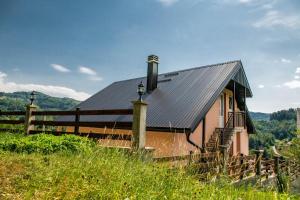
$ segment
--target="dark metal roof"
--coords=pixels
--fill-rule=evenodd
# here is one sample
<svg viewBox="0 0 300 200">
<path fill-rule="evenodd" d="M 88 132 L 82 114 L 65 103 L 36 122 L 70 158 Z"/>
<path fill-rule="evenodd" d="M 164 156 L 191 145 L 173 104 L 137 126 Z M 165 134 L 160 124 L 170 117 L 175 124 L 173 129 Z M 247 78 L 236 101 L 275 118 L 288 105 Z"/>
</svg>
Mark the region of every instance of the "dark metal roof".
<svg viewBox="0 0 300 200">
<path fill-rule="evenodd" d="M 172 128 L 185 129 L 193 131 L 201 121 L 217 99 L 220 94 L 231 80 L 234 79 L 247 88 L 247 96 L 251 98 L 252 94 L 247 79 L 243 78 L 244 72 L 241 61 L 233 61 L 224 63 L 200 67 L 158 75 L 158 88 L 149 94 L 144 95 L 143 100 L 148 103 L 147 118 L 147 127 L 159 128 Z M 113 83 L 88 99 L 80 104 L 79 107 L 84 110 L 101 109 L 125 109 L 132 108 L 132 101 L 138 99 L 137 90 L 137 86 L 142 80 L 145 85 L 147 82 L 146 77 L 139 78 L 116 82 Z M 133 116 L 82 116 L 80 121 L 131 121 Z M 240 73 L 243 75 L 236 75 Z"/>
</svg>

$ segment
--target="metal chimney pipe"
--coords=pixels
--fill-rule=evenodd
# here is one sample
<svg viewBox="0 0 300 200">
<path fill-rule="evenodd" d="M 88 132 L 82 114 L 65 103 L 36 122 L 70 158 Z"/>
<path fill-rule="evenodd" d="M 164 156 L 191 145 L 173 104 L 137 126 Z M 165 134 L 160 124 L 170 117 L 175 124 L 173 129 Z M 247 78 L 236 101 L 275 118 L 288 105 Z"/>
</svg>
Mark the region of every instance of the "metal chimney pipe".
<svg viewBox="0 0 300 200">
<path fill-rule="evenodd" d="M 147 93 L 150 93 L 157 88 L 158 76 L 158 71 L 159 57 L 155 55 L 151 55 L 149 56 L 148 57 L 148 64 L 147 81 Z"/>
</svg>

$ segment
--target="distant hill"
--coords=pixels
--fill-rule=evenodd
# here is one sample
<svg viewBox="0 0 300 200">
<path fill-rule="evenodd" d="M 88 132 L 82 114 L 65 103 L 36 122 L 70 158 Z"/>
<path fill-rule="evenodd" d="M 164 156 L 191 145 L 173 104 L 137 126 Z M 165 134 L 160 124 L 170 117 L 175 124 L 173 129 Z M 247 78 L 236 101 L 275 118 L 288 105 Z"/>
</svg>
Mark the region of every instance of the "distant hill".
<svg viewBox="0 0 300 200">
<path fill-rule="evenodd" d="M 68 110 L 74 107 L 80 103 L 79 101 L 69 98 L 62 98 L 52 97 L 39 92 L 37 92 L 36 95 L 36 99 L 34 103 L 36 105 L 41 109 L 44 110 Z M 20 92 L 8 93 L 0 92 L 0 110 L 12 111 L 19 110 L 25 110 L 25 106 L 30 103 L 30 92 Z"/>
<path fill-rule="evenodd" d="M 287 120 L 292 120 L 296 121 L 297 117 L 296 114 L 296 110 L 292 108 L 291 108 L 287 110 L 282 110 L 275 112 L 270 115 L 270 120 L 276 120 L 280 121 Z"/>
<path fill-rule="evenodd" d="M 274 120 L 281 121 L 288 120 L 292 120 L 296 121 L 296 110 L 292 108 L 291 108 L 287 110 L 281 110 L 276 112 L 270 113 L 254 112 L 250 112 L 251 118 L 256 121 L 270 121 Z"/>
<path fill-rule="evenodd" d="M 261 120 L 265 121 L 269 121 L 270 119 L 270 115 L 272 115 L 268 113 L 256 112 L 250 112 L 250 115 L 253 120 L 258 121 L 263 121 Z"/>
</svg>

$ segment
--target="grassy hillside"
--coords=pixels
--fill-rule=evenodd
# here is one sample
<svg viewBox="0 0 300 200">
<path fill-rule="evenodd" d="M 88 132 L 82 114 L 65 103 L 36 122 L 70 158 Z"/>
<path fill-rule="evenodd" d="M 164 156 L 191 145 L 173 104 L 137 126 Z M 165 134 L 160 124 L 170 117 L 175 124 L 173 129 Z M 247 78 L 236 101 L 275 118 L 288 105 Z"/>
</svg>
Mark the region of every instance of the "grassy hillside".
<svg viewBox="0 0 300 200">
<path fill-rule="evenodd" d="M 287 110 L 283 110 L 269 114 L 269 118 L 267 120 L 263 120 L 260 118 L 253 118 L 254 123 L 257 133 L 250 136 L 250 149 L 257 149 L 263 146 L 267 150 L 265 154 L 266 156 L 271 153 L 270 147 L 284 141 L 289 141 L 296 137 L 296 113 L 295 109 L 289 109 Z"/>
<path fill-rule="evenodd" d="M 250 187 L 233 187 L 224 181 L 208 184 L 199 182 L 196 177 L 182 169 L 170 169 L 155 163 L 141 161 L 138 155 L 131 155 L 125 152 L 98 147 L 92 142 L 85 139 L 74 136 L 70 136 L 58 137 L 45 135 L 25 137 L 8 134 L 4 134 L 0 139 L 0 199 L 124 199 L 208 199 L 278 199 L 297 199 L 297 197 L 286 194 L 279 194 L 275 191 L 262 191 L 256 188 Z M 57 149 L 57 144 L 63 144 L 64 148 Z M 43 151 L 46 149 L 55 149 L 55 151 Z"/>
<path fill-rule="evenodd" d="M 61 98 L 53 97 L 46 95 L 42 93 L 37 93 L 36 98 L 35 104 L 41 109 L 46 110 L 68 110 L 79 104 L 79 101 L 73 100 L 75 99 L 65 98 Z M 30 96 L 30 92 L 24 92 L 6 93 L 0 92 L 0 110 L 6 110 L 10 111 L 17 110 L 25 110 L 25 106 L 29 103 Z"/>
</svg>

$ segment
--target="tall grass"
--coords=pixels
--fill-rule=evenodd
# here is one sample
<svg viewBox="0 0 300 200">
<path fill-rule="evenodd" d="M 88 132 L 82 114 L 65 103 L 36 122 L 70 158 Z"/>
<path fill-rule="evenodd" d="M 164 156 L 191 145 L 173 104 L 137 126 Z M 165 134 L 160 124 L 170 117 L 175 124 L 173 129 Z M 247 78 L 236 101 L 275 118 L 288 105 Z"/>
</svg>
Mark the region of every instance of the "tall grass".
<svg viewBox="0 0 300 200">
<path fill-rule="evenodd" d="M 8 150 L 0 150 L 0 199 L 181 199 L 256 199 L 296 199 L 298 198 L 287 194 L 279 194 L 274 191 L 263 192 L 255 188 L 247 187 L 234 187 L 224 182 L 220 183 L 210 184 L 201 183 L 193 176 L 189 175 L 182 169 L 170 169 L 156 163 L 141 161 L 138 155 L 133 156 L 121 150 L 100 148 L 96 146 L 89 146 L 91 151 L 66 151 L 58 151 L 46 154 L 32 151 L 23 153 L 19 151 L 15 152 Z M 57 136 L 54 140 L 65 140 Z"/>
</svg>

